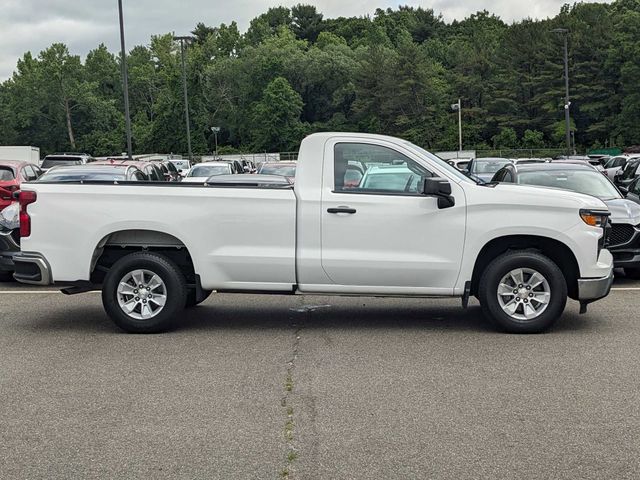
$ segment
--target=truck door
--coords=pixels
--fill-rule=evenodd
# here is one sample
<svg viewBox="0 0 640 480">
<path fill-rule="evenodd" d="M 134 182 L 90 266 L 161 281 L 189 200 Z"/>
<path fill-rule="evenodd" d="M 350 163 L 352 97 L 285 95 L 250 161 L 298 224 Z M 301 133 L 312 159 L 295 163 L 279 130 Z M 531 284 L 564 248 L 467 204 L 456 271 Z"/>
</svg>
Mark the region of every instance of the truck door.
<svg viewBox="0 0 640 480">
<path fill-rule="evenodd" d="M 438 209 L 436 198 L 423 196 L 417 193 L 420 179 L 425 176 L 434 176 L 425 160 L 419 158 L 412 151 L 391 143 L 362 140 L 356 141 L 335 139 L 325 145 L 321 210 L 321 260 L 324 271 L 334 284 L 358 288 L 352 291 L 365 292 L 398 293 L 451 294 L 459 273 L 464 243 L 466 210 L 464 192 L 455 182 L 451 183 L 456 205 L 450 208 Z"/>
</svg>

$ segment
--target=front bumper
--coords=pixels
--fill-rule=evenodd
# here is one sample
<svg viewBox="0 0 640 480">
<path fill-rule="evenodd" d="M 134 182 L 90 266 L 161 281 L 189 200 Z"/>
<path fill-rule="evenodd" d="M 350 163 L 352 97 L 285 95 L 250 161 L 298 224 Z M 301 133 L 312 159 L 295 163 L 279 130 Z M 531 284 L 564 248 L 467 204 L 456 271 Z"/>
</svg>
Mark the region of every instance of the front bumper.
<svg viewBox="0 0 640 480">
<path fill-rule="evenodd" d="M 612 254 L 615 268 L 640 268 L 640 227 L 636 226 L 633 226 L 633 235 L 625 242 L 612 245 L 610 244 L 606 247 Z"/>
<path fill-rule="evenodd" d="M 591 302 L 607 296 L 610 292 L 614 277 L 613 271 L 612 269 L 608 276 L 599 278 L 586 278 L 578 279 L 578 299 L 582 302 Z"/>
<path fill-rule="evenodd" d="M 51 269 L 47 261 L 42 255 L 35 253 L 30 253 L 26 252 L 16 254 L 13 258 L 15 269 L 14 277 L 18 282 L 36 285 L 48 285 L 52 284 L 52 278 Z"/>
</svg>

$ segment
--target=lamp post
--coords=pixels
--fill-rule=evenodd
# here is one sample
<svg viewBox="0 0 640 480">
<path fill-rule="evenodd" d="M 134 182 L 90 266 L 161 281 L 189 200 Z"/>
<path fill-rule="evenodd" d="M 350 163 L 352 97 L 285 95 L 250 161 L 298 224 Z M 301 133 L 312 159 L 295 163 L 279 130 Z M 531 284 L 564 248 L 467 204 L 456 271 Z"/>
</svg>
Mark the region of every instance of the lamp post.
<svg viewBox="0 0 640 480">
<path fill-rule="evenodd" d="M 124 98 L 125 120 L 127 143 L 127 150 L 128 158 L 132 159 L 132 143 L 131 126 L 129 105 L 128 84 L 126 57 L 124 26 L 122 4 L 122 0 L 118 0 L 120 34 L 121 46 L 121 66 Z"/>
<path fill-rule="evenodd" d="M 190 130 L 189 110 L 188 101 L 187 83 L 186 76 L 186 72 L 184 52 L 184 43 L 191 41 L 194 37 L 186 36 L 174 36 L 172 40 L 180 42 L 181 60 L 182 67 L 183 87 L 184 101 L 185 115 L 186 129 L 188 149 L 188 154 L 189 160 L 192 160 L 192 152 Z"/>
<path fill-rule="evenodd" d="M 218 147 L 217 136 L 221 129 L 222 128 L 218 127 L 213 126 L 215 127 L 210 127 L 211 131 L 214 133 L 215 145 L 215 157 L 217 160 L 218 156 Z"/>
<path fill-rule="evenodd" d="M 569 80 L 568 57 L 568 38 L 569 30 L 564 28 L 551 29 L 551 32 L 562 35 L 564 43 L 564 68 L 565 90 L 565 100 L 564 104 L 565 118 L 566 140 L 567 155 L 571 155 L 571 144 L 570 121 L 570 107 L 571 103 L 569 97 Z"/>
<path fill-rule="evenodd" d="M 463 148 L 462 141 L 462 132 L 461 111 L 461 99 L 459 98 L 458 102 L 454 104 L 451 105 L 452 110 L 457 111 L 458 113 L 458 123 L 459 143 L 459 151 L 461 152 Z"/>
</svg>

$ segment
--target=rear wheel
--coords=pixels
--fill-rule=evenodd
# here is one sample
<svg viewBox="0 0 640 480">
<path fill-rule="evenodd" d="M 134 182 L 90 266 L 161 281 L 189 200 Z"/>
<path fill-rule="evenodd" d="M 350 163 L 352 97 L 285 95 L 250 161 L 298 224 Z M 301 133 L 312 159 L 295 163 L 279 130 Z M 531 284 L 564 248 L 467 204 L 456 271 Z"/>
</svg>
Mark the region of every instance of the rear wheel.
<svg viewBox="0 0 640 480">
<path fill-rule="evenodd" d="M 498 327 L 506 331 L 516 333 L 541 333 L 552 326 L 562 313 L 566 304 L 567 294 L 567 287 L 565 279 L 559 267 L 547 257 L 538 253 L 525 251 L 507 253 L 498 257 L 487 266 L 481 277 L 478 295 L 484 312 Z"/>
<path fill-rule="evenodd" d="M 117 261 L 108 272 L 103 283 L 102 298 L 104 307 L 111 319 L 123 330 L 133 333 L 154 333 L 164 331 L 170 328 L 176 316 L 185 306 L 187 295 L 186 281 L 183 274 L 175 264 L 164 256 L 147 252 L 138 252 L 126 256 Z"/>
</svg>

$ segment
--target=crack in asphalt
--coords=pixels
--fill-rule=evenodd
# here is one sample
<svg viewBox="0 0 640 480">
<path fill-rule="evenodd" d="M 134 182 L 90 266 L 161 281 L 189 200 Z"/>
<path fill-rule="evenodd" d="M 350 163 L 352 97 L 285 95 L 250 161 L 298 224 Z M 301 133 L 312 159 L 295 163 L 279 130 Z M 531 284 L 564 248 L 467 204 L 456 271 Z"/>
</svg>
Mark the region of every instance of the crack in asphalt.
<svg viewBox="0 0 640 480">
<path fill-rule="evenodd" d="M 294 337 L 291 349 L 291 356 L 287 363 L 286 374 L 284 385 L 284 392 L 281 403 L 282 407 L 285 409 L 286 417 L 284 428 L 284 433 L 286 448 L 285 464 L 280 473 L 280 478 L 291 480 L 295 477 L 295 461 L 298 457 L 299 453 L 296 447 L 295 434 L 295 414 L 293 406 L 293 398 L 295 386 L 294 375 L 300 345 L 301 333 L 303 326 L 304 314 L 310 311 L 306 305 L 301 306 L 290 311 L 303 314 L 297 319 L 295 314 L 290 314 L 290 327 L 293 329 Z M 303 297 L 300 298 L 302 303 Z"/>
</svg>

